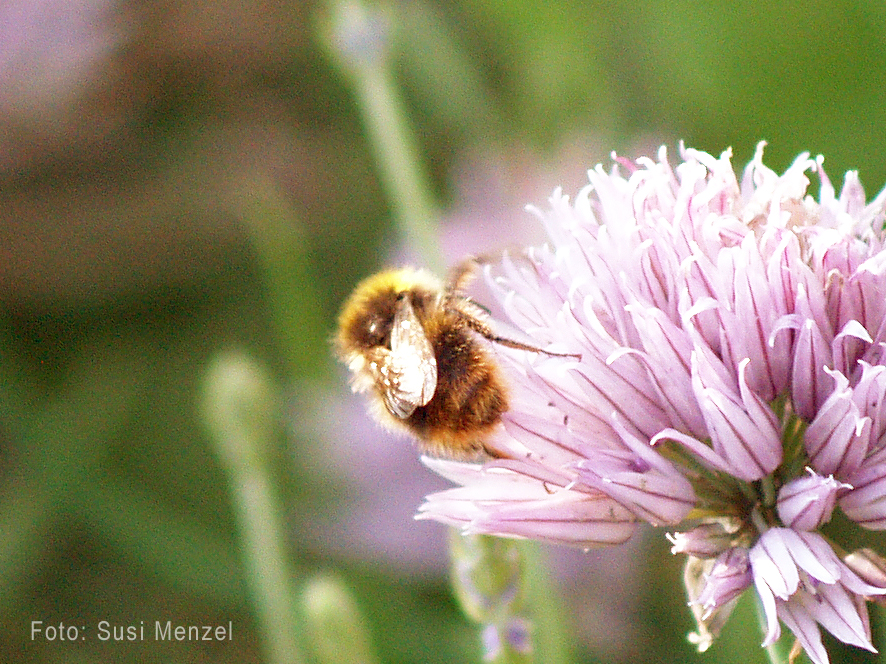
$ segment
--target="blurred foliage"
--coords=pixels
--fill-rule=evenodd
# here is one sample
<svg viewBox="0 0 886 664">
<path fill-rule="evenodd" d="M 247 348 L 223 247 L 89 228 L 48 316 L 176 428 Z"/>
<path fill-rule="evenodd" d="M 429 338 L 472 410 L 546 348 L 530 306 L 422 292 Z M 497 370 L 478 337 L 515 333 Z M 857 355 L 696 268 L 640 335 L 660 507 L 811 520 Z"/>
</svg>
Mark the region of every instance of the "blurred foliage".
<svg viewBox="0 0 886 664">
<path fill-rule="evenodd" d="M 225 475 L 199 416 L 200 384 L 209 363 L 223 350 L 243 349 L 264 364 L 290 395 L 318 387 L 344 394 L 326 343 L 340 301 L 356 280 L 391 256 L 395 235 L 352 93 L 321 50 L 313 33 L 323 8 L 312 3 L 75 1 L 68 3 L 6 3 L 0 11 L 0 420 L 0 662 L 259 662 L 261 651 Z M 801 150 L 824 154 L 833 181 L 858 168 L 871 197 L 886 182 L 886 9 L 867 0 L 692 3 L 460 0 L 391 2 L 399 83 L 441 202 L 457 203 L 454 183 L 469 154 L 488 153 L 513 180 L 590 167 L 614 149 L 628 156 L 678 141 L 716 153 L 732 145 L 739 165 L 766 139 L 768 165 L 783 170 Z M 395 562 L 349 557 L 293 528 L 287 543 L 294 570 L 336 570 L 353 590 L 381 662 L 477 662 L 477 634 L 459 613 L 441 571 L 401 575 Z M 663 544 L 642 542 L 641 582 L 626 588 L 617 602 L 605 577 L 597 592 L 581 583 L 597 559 L 592 552 L 563 572 L 565 600 L 574 613 L 575 662 L 696 661 L 684 635 L 692 628 L 679 587 L 680 572 Z M 349 491 L 317 458 L 323 448 L 310 425 L 322 412 L 281 412 L 276 478 L 292 515 L 309 515 Z M 178 624 L 234 624 L 234 640 L 215 643 L 105 643 L 94 637 L 99 620 L 124 625 L 170 620 Z M 752 612 L 742 605 L 706 662 L 764 661 Z M 87 639 L 73 643 L 30 639 L 31 620 L 84 626 Z M 599 148 L 566 158 L 570 143 L 588 136 Z M 543 155 L 534 173 L 514 155 Z M 834 661 L 876 661 L 854 652 Z M 587 597 L 625 611 L 615 617 Z"/>
</svg>

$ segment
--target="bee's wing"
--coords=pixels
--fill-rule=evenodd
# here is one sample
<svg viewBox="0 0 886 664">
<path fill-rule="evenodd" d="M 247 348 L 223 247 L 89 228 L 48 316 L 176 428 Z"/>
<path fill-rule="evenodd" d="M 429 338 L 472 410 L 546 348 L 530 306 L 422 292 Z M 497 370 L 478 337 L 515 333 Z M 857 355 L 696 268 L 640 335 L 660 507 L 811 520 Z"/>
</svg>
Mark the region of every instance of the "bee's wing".
<svg viewBox="0 0 886 664">
<path fill-rule="evenodd" d="M 415 313 L 408 297 L 404 297 L 398 304 L 393 323 L 391 335 L 391 350 L 379 368 L 384 389 L 383 394 L 386 407 L 396 417 L 405 419 L 419 406 L 427 404 L 434 395 L 437 382 L 437 366 L 433 348 L 420 322 Z"/>
</svg>

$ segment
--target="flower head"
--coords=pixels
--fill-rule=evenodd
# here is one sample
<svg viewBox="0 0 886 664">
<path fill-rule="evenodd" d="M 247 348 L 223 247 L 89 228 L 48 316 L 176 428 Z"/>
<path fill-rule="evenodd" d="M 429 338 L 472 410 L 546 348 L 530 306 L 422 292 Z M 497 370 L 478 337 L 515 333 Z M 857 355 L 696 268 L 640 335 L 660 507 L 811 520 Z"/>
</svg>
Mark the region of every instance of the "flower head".
<svg viewBox="0 0 886 664">
<path fill-rule="evenodd" d="M 507 456 L 478 465 L 427 459 L 427 465 L 462 486 L 428 496 L 420 515 L 460 526 L 466 531 L 592 546 L 624 542 L 642 522 L 674 528 L 674 552 L 689 555 L 687 582 L 700 629 L 699 644 L 707 647 L 740 594 L 753 588 L 766 611 L 766 644 L 778 639 L 780 619 L 816 663 L 827 662 L 818 626 L 847 643 L 872 650 L 865 598 L 886 596 L 883 574 L 859 573 L 858 559 L 875 560 L 875 553 L 839 558 L 834 545 L 817 531 L 837 508 L 862 528 L 886 530 L 886 213 L 886 191 L 867 204 L 856 173 L 849 172 L 839 196 L 822 169 L 822 160 L 800 155 L 782 176 L 762 164 L 762 144 L 741 178 L 736 177 L 727 151 L 720 158 L 682 147 L 680 164 L 670 166 L 663 148 L 657 160 L 620 161 L 610 172 L 598 166 L 574 202 L 556 190 L 547 212 L 537 210 L 552 243 L 486 267 L 487 279 L 512 321 L 542 348 L 568 357 L 498 348 L 512 380 L 512 404 L 493 447 Z M 816 172 L 822 184 L 818 202 L 807 196 L 808 172 Z"/>
</svg>

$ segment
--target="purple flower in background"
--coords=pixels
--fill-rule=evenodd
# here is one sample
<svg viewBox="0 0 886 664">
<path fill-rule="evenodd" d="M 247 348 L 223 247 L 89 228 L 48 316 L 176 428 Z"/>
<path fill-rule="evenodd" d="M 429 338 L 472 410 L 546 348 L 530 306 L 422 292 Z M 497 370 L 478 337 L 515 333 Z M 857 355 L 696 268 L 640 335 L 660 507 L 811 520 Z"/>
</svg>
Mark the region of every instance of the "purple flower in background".
<svg viewBox="0 0 886 664">
<path fill-rule="evenodd" d="M 486 268 L 486 278 L 511 320 L 542 348 L 576 357 L 560 357 L 495 348 L 512 380 L 512 404 L 493 446 L 510 457 L 477 464 L 428 459 L 426 465 L 462 486 L 428 496 L 420 515 L 461 527 L 465 532 L 540 539 L 588 547 L 625 542 L 642 521 L 672 528 L 673 552 L 688 554 L 686 585 L 700 631 L 691 636 L 701 649 L 708 647 L 744 590 L 756 591 L 766 615 L 765 646 L 778 639 L 782 622 L 816 664 L 828 661 L 818 626 L 846 643 L 873 650 L 865 599 L 886 596 L 884 560 L 866 549 L 841 559 L 842 550 L 817 531 L 837 508 L 862 528 L 886 530 L 886 213 L 886 191 L 868 204 L 856 173 L 848 173 L 839 197 L 817 161 L 803 153 L 781 177 L 762 164 L 762 143 L 739 181 L 726 153 L 718 159 L 697 150 L 681 149 L 682 162 L 672 168 L 662 148 L 658 160 L 620 161 L 609 173 L 598 166 L 574 202 L 557 190 L 541 217 L 552 243 Z M 818 202 L 807 196 L 807 172 L 817 172 L 822 185 Z"/>
<path fill-rule="evenodd" d="M 106 0 L 78 0 L 74 2 L 62 2 L 58 0 L 8 0 L 0 5 L 0 110 L 15 117 L 34 117 L 63 105 L 78 94 L 89 78 L 95 74 L 101 59 L 109 54 L 121 37 L 112 26 L 111 18 L 114 5 Z"/>
</svg>

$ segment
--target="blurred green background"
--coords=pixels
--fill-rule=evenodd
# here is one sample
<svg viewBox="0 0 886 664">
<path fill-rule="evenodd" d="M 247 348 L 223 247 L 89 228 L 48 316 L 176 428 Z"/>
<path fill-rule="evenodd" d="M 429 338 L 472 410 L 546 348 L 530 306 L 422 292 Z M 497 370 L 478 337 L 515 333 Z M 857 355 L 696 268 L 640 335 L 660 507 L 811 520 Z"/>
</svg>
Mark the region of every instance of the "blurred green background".
<svg viewBox="0 0 886 664">
<path fill-rule="evenodd" d="M 205 415 L 207 373 L 220 353 L 242 352 L 261 372 L 274 443 L 266 453 L 280 504 L 297 621 L 304 611 L 299 594 L 308 580 L 328 572 L 353 594 L 381 663 L 479 662 L 476 628 L 460 615 L 446 581 L 444 527 L 410 519 L 424 493 L 446 486 L 420 465 L 406 440 L 387 438 L 365 419 L 328 350 L 339 304 L 356 281 L 404 252 L 352 89 L 317 39 L 326 7 L 318 3 L 227 1 L 6 0 L 0 4 L 0 662 L 266 662 L 228 475 Z M 522 206 L 543 203 L 557 184 L 576 193 L 587 169 L 616 151 L 629 158 L 685 143 L 718 154 L 731 145 L 740 168 L 765 138 L 767 165 L 782 171 L 801 150 L 826 155 L 825 168 L 838 188 L 846 169 L 858 169 L 871 198 L 886 180 L 886 4 L 866 0 L 702 3 L 455 0 L 389 3 L 396 79 L 437 199 L 449 256 L 495 247 L 499 229 L 534 223 Z M 575 662 L 765 661 L 751 608 L 743 605 L 711 652 L 699 657 L 684 639 L 692 624 L 663 532 L 646 532 L 620 552 L 548 552 L 558 579 Z M 96 627 L 103 619 L 114 625 L 233 624 L 234 640 L 210 643 L 101 642 Z M 75 643 L 30 638 L 33 620 L 85 627 Z M 833 661 L 883 661 L 853 652 Z"/>
</svg>

